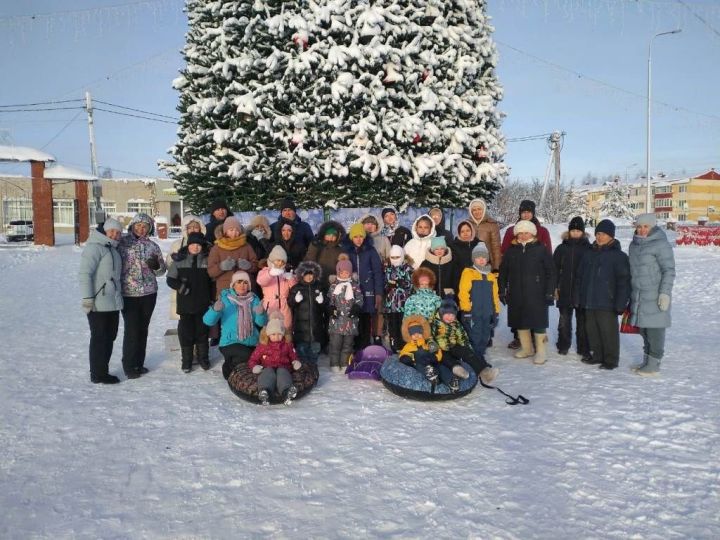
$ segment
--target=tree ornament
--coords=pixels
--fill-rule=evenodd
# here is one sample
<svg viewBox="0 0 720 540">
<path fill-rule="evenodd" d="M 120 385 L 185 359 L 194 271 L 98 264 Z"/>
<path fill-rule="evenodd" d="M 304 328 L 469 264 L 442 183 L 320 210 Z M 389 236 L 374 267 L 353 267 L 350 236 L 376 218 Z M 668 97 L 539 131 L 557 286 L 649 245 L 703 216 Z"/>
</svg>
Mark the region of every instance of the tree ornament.
<svg viewBox="0 0 720 540">
<path fill-rule="evenodd" d="M 297 32 L 299 33 L 294 34 L 292 38 L 293 43 L 298 46 L 300 50 L 307 50 L 309 40 L 308 35 L 302 32 Z"/>
<path fill-rule="evenodd" d="M 429 78 L 430 74 L 430 70 L 426 68 L 425 68 L 422 73 L 421 77 L 421 81 L 424 82 Z"/>
<path fill-rule="evenodd" d="M 412 141 L 412 143 L 417 145 L 418 144 L 422 141 L 422 136 L 420 133 L 416 133 L 413 138 Z"/>
<path fill-rule="evenodd" d="M 488 163 L 489 159 L 488 152 L 483 142 L 476 149 L 475 157 L 475 161 L 479 163 Z"/>
</svg>

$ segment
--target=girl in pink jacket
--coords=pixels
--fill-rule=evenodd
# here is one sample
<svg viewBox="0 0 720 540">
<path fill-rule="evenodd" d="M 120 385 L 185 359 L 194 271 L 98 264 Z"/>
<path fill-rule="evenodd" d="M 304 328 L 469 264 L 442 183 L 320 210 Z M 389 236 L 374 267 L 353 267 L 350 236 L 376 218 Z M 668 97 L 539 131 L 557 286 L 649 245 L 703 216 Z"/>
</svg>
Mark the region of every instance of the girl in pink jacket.
<svg viewBox="0 0 720 540">
<path fill-rule="evenodd" d="M 266 312 L 279 311 L 283 316 L 284 329 L 290 332 L 292 324 L 292 313 L 287 301 L 290 289 L 298 282 L 294 273 L 285 271 L 285 266 L 287 262 L 287 255 L 284 249 L 280 246 L 276 245 L 269 254 L 267 261 L 267 266 L 261 269 L 257 276 L 257 283 L 262 288 L 263 294 L 263 305 Z"/>
</svg>

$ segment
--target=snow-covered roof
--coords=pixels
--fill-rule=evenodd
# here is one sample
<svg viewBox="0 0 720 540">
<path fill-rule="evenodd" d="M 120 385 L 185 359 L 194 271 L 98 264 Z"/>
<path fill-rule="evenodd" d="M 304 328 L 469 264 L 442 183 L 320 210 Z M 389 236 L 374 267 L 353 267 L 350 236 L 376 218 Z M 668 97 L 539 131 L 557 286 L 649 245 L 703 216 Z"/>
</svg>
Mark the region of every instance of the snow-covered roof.
<svg viewBox="0 0 720 540">
<path fill-rule="evenodd" d="M 714 168 L 711 169 L 711 170 L 702 175 L 695 177 L 697 179 L 720 180 L 720 174 L 716 172 Z"/>
<path fill-rule="evenodd" d="M 28 162 L 33 161 L 52 162 L 56 161 L 56 158 L 50 154 L 44 152 L 33 148 L 16 146 L 0 145 L 0 162 L 4 161 L 11 162 Z"/>
<path fill-rule="evenodd" d="M 93 181 L 99 179 L 95 176 L 75 168 L 57 164 L 50 167 L 46 168 L 44 175 L 45 179 L 68 180 L 82 180 Z"/>
</svg>

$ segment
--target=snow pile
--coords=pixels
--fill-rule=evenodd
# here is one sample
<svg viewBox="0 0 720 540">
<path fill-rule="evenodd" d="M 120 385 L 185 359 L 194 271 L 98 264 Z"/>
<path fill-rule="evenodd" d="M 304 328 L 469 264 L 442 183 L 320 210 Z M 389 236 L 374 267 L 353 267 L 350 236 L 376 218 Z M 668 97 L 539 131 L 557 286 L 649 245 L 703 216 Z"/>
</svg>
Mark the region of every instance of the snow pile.
<svg viewBox="0 0 720 540">
<path fill-rule="evenodd" d="M 632 374 L 627 366 L 641 357 L 638 336 L 622 336 L 621 369 L 608 373 L 580 363 L 578 357 L 550 355 L 544 367 L 513 359 L 505 345 L 511 337 L 502 319 L 489 356 L 502 372 L 497 382 L 508 391 L 521 393 L 532 401 L 526 406 L 508 407 L 497 392 L 479 388 L 462 400 L 444 403 L 409 402 L 390 393 L 378 383 L 350 381 L 323 368 L 317 389 L 290 407 L 262 408 L 237 399 L 225 385 L 216 354 L 211 372 L 181 373 L 178 358 L 166 358 L 162 334 L 170 327 L 168 289 L 163 283 L 151 328 L 147 360 L 150 374 L 112 387 L 89 384 L 87 360 L 88 331 L 76 284 L 80 250 L 68 244 L 46 249 L 0 250 L 3 290 L 0 317 L 3 350 L 0 360 L 0 500 L 0 538 L 164 538 L 229 537 L 366 538 L 717 538 L 720 531 L 719 496 L 720 405 L 715 328 L 719 328 L 720 252 L 690 247 L 676 250 L 678 272 L 673 305 L 674 326 L 670 329 L 661 377 L 649 380 Z M 121 329 L 110 371 L 120 374 Z M 552 308 L 551 346 L 555 338 L 556 310 Z"/>
</svg>

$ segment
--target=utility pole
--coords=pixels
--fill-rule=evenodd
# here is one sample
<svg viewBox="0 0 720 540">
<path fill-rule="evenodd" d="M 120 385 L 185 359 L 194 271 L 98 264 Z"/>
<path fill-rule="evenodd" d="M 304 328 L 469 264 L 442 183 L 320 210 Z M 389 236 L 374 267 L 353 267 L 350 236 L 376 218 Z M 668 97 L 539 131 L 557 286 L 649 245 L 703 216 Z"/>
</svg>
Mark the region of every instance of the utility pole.
<svg viewBox="0 0 720 540">
<path fill-rule="evenodd" d="M 95 141 L 94 124 L 92 99 L 90 93 L 86 91 L 85 96 L 88 119 L 90 149 L 91 171 L 92 175 L 97 178 L 93 181 L 92 191 L 95 202 L 95 219 L 96 223 L 103 223 L 105 220 L 105 213 L 102 207 L 101 201 L 102 191 L 102 187 L 98 178 L 97 180 L 98 173 L 96 153 L 96 145 Z"/>
<path fill-rule="evenodd" d="M 561 169 L 560 164 L 560 155 L 562 148 L 562 139 L 566 132 L 553 131 L 548 137 L 547 140 L 548 146 L 551 151 L 550 158 L 546 172 L 545 179 L 538 207 L 538 212 L 542 209 L 544 202 L 550 177 L 550 171 L 552 166 L 554 165 L 554 174 L 556 190 L 556 194 L 560 192 Z"/>
</svg>

